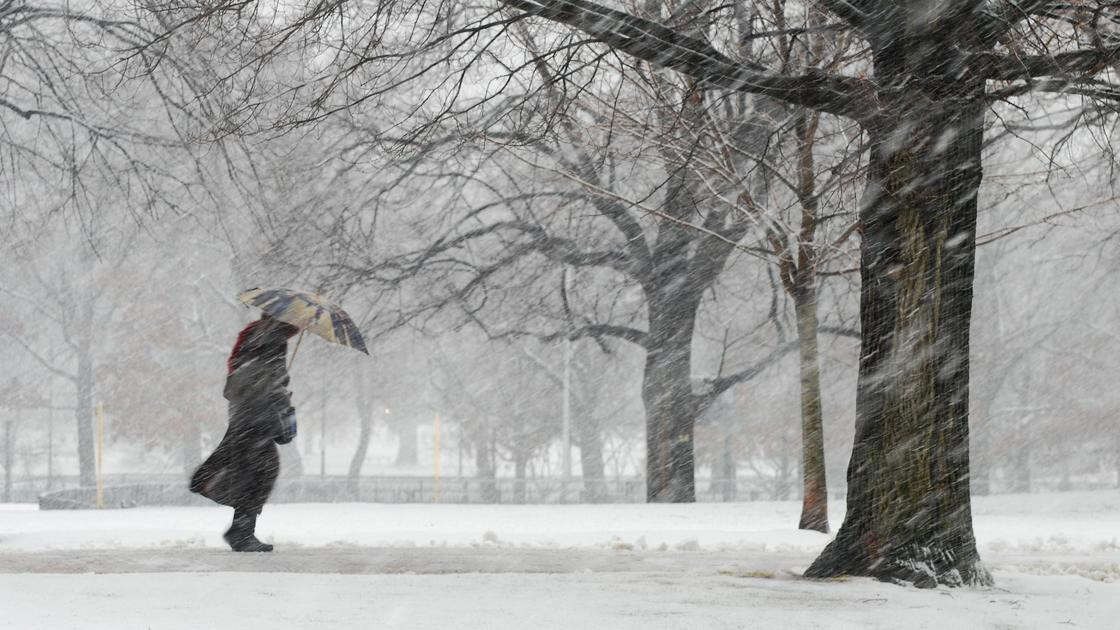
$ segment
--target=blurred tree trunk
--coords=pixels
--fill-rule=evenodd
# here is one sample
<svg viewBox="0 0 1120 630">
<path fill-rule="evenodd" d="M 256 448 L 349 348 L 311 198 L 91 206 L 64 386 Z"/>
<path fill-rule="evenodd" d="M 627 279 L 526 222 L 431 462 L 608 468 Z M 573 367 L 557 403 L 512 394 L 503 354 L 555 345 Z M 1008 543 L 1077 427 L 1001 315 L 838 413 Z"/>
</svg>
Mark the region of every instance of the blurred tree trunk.
<svg viewBox="0 0 1120 630">
<path fill-rule="evenodd" d="M 480 496 L 483 503 L 498 503 L 499 497 L 496 481 L 496 470 L 494 452 L 495 447 L 490 430 L 483 424 L 477 433 L 474 446 L 475 452 L 476 474 L 480 487 Z"/>
<path fill-rule="evenodd" d="M 519 450 L 515 450 L 513 454 L 515 473 L 515 480 L 513 496 L 513 502 L 517 504 L 524 504 L 526 501 L 526 470 L 528 458 L 527 454 L 523 451 Z"/>
<path fill-rule="evenodd" d="M 692 279 L 689 270 L 692 239 L 688 228 L 663 224 L 656 245 L 655 260 L 659 261 L 647 282 L 648 326 L 645 368 L 643 375 L 642 396 L 646 412 L 647 436 L 646 480 L 648 502 L 695 502 L 694 455 L 694 424 L 700 408 L 692 390 L 691 352 L 695 321 L 702 289 Z M 674 215 L 681 213 L 691 197 L 680 175 L 667 203 Z"/>
<path fill-rule="evenodd" d="M 186 476 L 190 477 L 202 462 L 202 435 L 201 424 L 194 416 L 183 418 L 184 428 L 180 450 L 181 463 Z"/>
<path fill-rule="evenodd" d="M 1011 491 L 1018 493 L 1030 493 L 1032 489 L 1031 464 L 1031 458 L 1032 451 L 1030 439 L 1022 439 L 1019 444 L 1014 450 L 1012 470 Z"/>
<path fill-rule="evenodd" d="M 356 410 L 359 416 L 360 428 L 359 438 L 349 465 L 347 481 L 350 494 L 355 498 L 359 496 L 361 470 L 367 456 L 373 425 L 373 408 L 368 380 L 363 373 L 362 366 L 358 366 L 354 371 L 355 377 L 356 394 L 355 398 Z"/>
<path fill-rule="evenodd" d="M 53 490 L 55 477 L 54 460 L 54 408 L 53 385 L 53 379 L 50 386 L 50 396 L 49 401 L 50 409 L 48 413 L 47 428 L 47 454 L 46 458 L 47 472 L 47 491 Z"/>
<path fill-rule="evenodd" d="M 808 286 L 800 286 L 795 299 L 795 309 L 798 327 L 800 358 L 801 410 L 802 424 L 802 485 L 803 503 L 798 529 L 829 532 L 826 473 L 824 454 L 823 429 L 818 351 L 815 277 L 809 277 Z"/>
<path fill-rule="evenodd" d="M 1058 488 L 1059 491 L 1066 492 L 1072 490 L 1072 455 L 1066 448 L 1060 448 L 1059 457 L 1060 459 L 1061 475 Z"/>
<path fill-rule="evenodd" d="M 737 467 L 733 447 L 733 443 L 729 436 L 725 436 L 722 448 L 719 468 L 720 472 L 719 477 L 721 481 L 721 497 L 724 502 L 731 502 L 736 500 L 738 495 L 737 474 Z"/>
<path fill-rule="evenodd" d="M 586 415 L 581 418 L 578 426 L 581 470 L 584 489 L 584 502 L 591 503 L 597 503 L 605 500 L 605 468 L 603 456 L 602 434 L 598 420 Z"/>
<path fill-rule="evenodd" d="M 989 405 L 984 405 L 984 412 L 975 412 L 970 415 L 970 432 L 973 437 L 973 442 L 970 449 L 971 457 L 971 490 L 973 495 L 986 496 L 991 493 L 991 471 L 990 430 L 987 412 Z"/>
<path fill-rule="evenodd" d="M 695 502 L 694 458 L 693 439 L 696 407 L 690 383 L 691 322 L 675 331 L 670 329 L 663 343 L 652 343 L 647 354 L 646 367 L 643 377 L 643 395 L 647 416 L 647 502 Z"/>
<path fill-rule="evenodd" d="M 76 384 L 77 392 L 75 414 L 80 485 L 84 487 L 92 487 L 96 485 L 96 459 L 93 429 L 93 417 L 95 378 L 92 346 L 94 307 L 94 298 L 88 287 L 80 287 L 78 293 L 76 342 L 77 362 Z"/>
<path fill-rule="evenodd" d="M 780 232 L 782 226 L 776 225 L 769 230 L 769 240 L 779 261 L 779 270 L 783 285 L 794 304 L 799 350 L 801 433 L 802 453 L 801 460 L 803 504 L 798 528 L 828 533 L 827 488 L 824 450 L 818 341 L 817 286 L 818 260 L 816 241 L 818 222 L 819 200 L 816 190 L 816 175 L 814 148 L 821 117 L 819 112 L 800 110 L 793 123 L 797 145 L 797 196 L 800 207 L 800 228 L 792 240 Z M 808 65 L 821 62 L 824 56 L 823 37 L 809 36 Z M 809 26 L 823 25 L 823 17 L 812 9 L 809 14 Z"/>
<path fill-rule="evenodd" d="M 779 459 L 779 466 L 772 492 L 771 499 L 777 501 L 789 500 L 789 495 L 793 485 L 792 479 L 795 475 L 795 469 L 791 458 L 783 452 Z"/>
<path fill-rule="evenodd" d="M 1032 467 L 1034 434 L 1033 430 L 1035 410 L 1032 409 L 1016 421 L 1018 425 L 1016 432 L 1014 453 L 1012 457 L 1012 491 L 1019 493 L 1030 493 L 1032 489 Z M 1032 393 L 1034 371 L 1032 367 L 1028 366 L 1025 372 L 1022 389 L 1020 395 L 1024 397 Z"/>
<path fill-rule="evenodd" d="M 1120 430 L 1114 430 L 1115 442 L 1114 451 L 1116 474 L 1116 487 L 1120 489 Z"/>
<path fill-rule="evenodd" d="M 361 414 L 360 421 L 360 431 L 358 440 L 354 454 L 349 465 L 348 476 L 348 483 L 352 494 L 357 495 L 361 472 L 362 467 L 367 456 L 369 444 L 371 437 L 373 423 L 371 414 L 367 413 Z"/>
<path fill-rule="evenodd" d="M 910 581 L 919 586 L 991 584 L 991 577 L 980 563 L 973 534 L 969 480 L 969 342 L 975 254 L 975 232 L 985 110 L 984 83 L 954 76 L 944 68 L 964 67 L 953 48 L 938 47 L 938 59 L 931 59 L 929 46 L 900 37 L 875 49 L 874 64 L 884 115 L 868 128 L 871 145 L 869 181 L 861 211 L 861 346 L 855 441 L 848 472 L 847 516 L 837 536 L 807 570 L 806 576 L 866 575 Z"/>
<path fill-rule="evenodd" d="M 587 399 L 582 395 L 576 397 L 576 402 L 573 406 L 577 442 L 580 450 L 580 462 L 583 485 L 583 502 L 596 503 L 605 500 L 605 468 L 603 456 L 602 427 L 599 419 L 593 412 Z M 584 395 L 587 390 L 586 386 L 581 388 Z"/>
<path fill-rule="evenodd" d="M 7 503 L 11 502 L 12 478 L 12 473 L 14 464 L 14 460 L 13 456 L 15 435 L 14 426 L 14 420 L 7 418 L 4 423 L 4 466 L 5 472 L 3 498 L 3 502 Z"/>
<path fill-rule="evenodd" d="M 419 447 L 416 422 L 411 418 L 400 415 L 394 416 L 396 422 L 394 427 L 399 439 L 398 453 L 394 465 L 406 467 L 418 465 L 418 451 Z"/>
</svg>

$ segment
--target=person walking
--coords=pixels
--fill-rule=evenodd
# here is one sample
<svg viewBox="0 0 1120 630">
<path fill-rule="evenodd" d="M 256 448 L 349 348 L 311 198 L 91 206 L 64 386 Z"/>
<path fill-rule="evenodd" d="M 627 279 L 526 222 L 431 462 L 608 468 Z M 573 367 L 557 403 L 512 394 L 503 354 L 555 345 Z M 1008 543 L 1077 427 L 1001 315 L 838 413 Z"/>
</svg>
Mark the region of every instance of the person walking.
<svg viewBox="0 0 1120 630">
<path fill-rule="evenodd" d="M 234 552 L 271 552 L 273 545 L 260 542 L 255 535 L 256 520 L 269 496 L 279 473 L 279 454 L 276 444 L 286 444 L 295 437 L 295 421 L 286 362 L 288 339 L 299 332 L 299 328 L 265 314 L 241 331 L 229 358 L 224 396 L 228 401 L 229 424 L 224 436 L 215 450 L 197 469 L 191 479 L 190 490 L 223 505 L 234 507 L 233 521 L 223 537 Z"/>
</svg>

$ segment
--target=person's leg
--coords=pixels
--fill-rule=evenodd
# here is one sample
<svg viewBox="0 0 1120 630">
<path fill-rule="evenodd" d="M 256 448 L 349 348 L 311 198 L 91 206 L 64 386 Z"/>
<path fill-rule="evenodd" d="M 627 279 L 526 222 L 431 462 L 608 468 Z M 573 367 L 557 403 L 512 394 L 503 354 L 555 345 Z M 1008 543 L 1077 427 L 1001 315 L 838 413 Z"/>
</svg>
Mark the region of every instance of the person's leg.
<svg viewBox="0 0 1120 630">
<path fill-rule="evenodd" d="M 244 510 L 236 509 L 230 529 L 225 533 L 224 538 L 234 552 L 269 552 L 273 550 L 273 545 L 260 542 L 255 536 L 255 527 L 258 513 Z"/>
</svg>

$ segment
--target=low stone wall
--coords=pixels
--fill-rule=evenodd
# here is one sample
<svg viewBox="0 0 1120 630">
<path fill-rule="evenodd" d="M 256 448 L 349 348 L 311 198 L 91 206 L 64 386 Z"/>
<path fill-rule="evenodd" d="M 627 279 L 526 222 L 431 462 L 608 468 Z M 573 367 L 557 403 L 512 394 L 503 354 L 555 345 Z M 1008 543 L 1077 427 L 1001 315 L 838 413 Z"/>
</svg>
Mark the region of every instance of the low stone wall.
<svg viewBox="0 0 1120 630">
<path fill-rule="evenodd" d="M 207 505 L 209 501 L 192 493 L 185 487 L 179 484 L 155 483 L 138 483 L 108 486 L 103 489 L 102 498 L 102 508 L 125 508 L 143 506 L 178 505 Z M 40 510 L 75 509 L 97 509 L 97 493 L 95 488 L 70 488 L 41 494 L 38 501 Z"/>
</svg>

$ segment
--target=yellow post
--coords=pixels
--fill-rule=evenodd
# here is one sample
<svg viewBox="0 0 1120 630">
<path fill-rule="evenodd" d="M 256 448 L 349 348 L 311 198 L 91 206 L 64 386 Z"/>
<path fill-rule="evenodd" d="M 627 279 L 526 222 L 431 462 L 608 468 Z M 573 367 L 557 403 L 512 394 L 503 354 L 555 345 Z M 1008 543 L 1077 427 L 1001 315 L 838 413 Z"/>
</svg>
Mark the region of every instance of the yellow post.
<svg viewBox="0 0 1120 630">
<path fill-rule="evenodd" d="M 104 508 L 103 499 L 103 448 L 104 426 L 104 418 L 103 403 L 99 402 L 97 408 L 97 473 L 96 496 L 96 505 L 98 509 Z"/>
<path fill-rule="evenodd" d="M 440 499 L 440 419 L 437 413 L 434 423 L 434 501 L 438 503 Z"/>
</svg>

